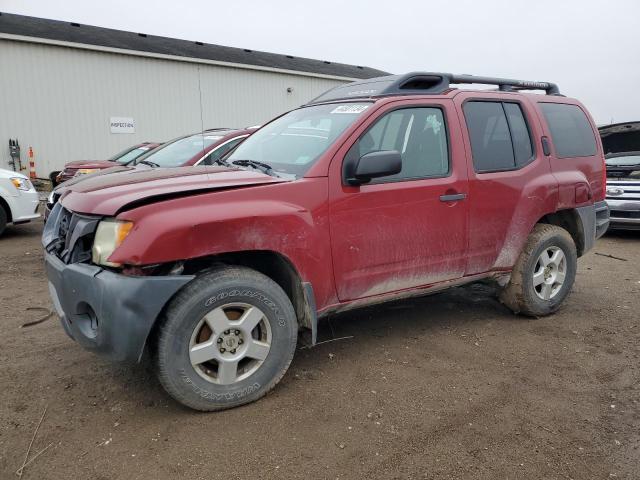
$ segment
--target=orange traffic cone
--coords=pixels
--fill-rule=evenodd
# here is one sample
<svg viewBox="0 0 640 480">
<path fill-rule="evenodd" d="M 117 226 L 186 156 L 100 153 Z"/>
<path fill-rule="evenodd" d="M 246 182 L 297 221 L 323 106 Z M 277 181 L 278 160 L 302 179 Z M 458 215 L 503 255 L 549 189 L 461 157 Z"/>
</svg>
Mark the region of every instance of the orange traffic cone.
<svg viewBox="0 0 640 480">
<path fill-rule="evenodd" d="M 33 150 L 31 146 L 30 145 L 28 153 L 29 161 L 29 177 L 32 179 L 36 179 L 36 174 L 34 158 Z"/>
</svg>

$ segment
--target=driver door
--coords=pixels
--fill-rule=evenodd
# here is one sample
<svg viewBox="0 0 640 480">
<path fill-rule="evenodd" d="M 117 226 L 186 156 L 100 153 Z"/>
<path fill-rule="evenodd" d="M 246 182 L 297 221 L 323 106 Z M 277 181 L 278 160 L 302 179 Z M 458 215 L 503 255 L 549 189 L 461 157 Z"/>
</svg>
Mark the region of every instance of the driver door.
<svg viewBox="0 0 640 480">
<path fill-rule="evenodd" d="M 463 276 L 466 262 L 468 223 L 467 179 L 465 154 L 462 145 L 452 139 L 460 138 L 459 125 L 452 101 L 422 103 L 404 101 L 393 103 L 359 129 L 334 158 L 330 170 L 330 226 L 334 274 L 339 301 L 346 301 L 433 284 Z M 342 177 L 342 163 L 345 156 L 355 153 L 361 156 L 372 151 L 397 150 L 402 155 L 402 169 L 400 173 L 377 179 L 358 186 L 347 185 Z"/>
</svg>

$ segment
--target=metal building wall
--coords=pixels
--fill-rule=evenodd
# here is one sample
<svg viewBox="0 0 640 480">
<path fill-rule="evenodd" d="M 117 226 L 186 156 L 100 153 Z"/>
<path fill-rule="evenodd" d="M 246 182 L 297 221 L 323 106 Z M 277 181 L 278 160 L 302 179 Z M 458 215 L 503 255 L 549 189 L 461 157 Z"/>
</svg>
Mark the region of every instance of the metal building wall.
<svg viewBox="0 0 640 480">
<path fill-rule="evenodd" d="M 9 168 L 8 139 L 17 137 L 21 145 L 23 165 L 28 165 L 27 152 L 29 146 L 34 148 L 37 176 L 45 179 L 52 170 L 60 170 L 66 162 L 73 160 L 104 159 L 129 146 L 142 141 L 163 141 L 204 128 L 229 126 L 238 127 L 260 124 L 285 111 L 298 106 L 324 91 L 343 82 L 335 80 L 212 65 L 102 52 L 0 39 L 0 143 L 0 168 Z M 135 122 L 135 134 L 111 134 L 109 125 L 110 117 L 133 117 Z"/>
</svg>

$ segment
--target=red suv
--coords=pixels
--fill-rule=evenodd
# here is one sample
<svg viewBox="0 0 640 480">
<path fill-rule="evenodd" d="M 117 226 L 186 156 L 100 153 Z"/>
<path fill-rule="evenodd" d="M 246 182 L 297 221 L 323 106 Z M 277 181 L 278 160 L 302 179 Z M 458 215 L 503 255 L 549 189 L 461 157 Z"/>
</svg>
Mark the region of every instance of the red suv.
<svg viewBox="0 0 640 480">
<path fill-rule="evenodd" d="M 92 173 L 119 165 L 124 165 L 129 163 L 161 145 L 160 143 L 144 142 L 128 148 L 120 152 L 107 160 L 83 160 L 70 162 L 66 164 L 64 170 L 50 176 L 54 187 L 57 185 L 70 179 L 77 175 L 83 175 Z"/>
<path fill-rule="evenodd" d="M 414 73 L 373 79 L 340 86 L 269 123 L 212 166 L 140 171 L 125 175 L 99 175 L 67 188 L 54 208 L 43 233 L 47 273 L 54 304 L 67 333 L 81 345 L 115 360 L 139 360 L 146 350 L 151 354 L 162 386 L 179 402 L 199 410 L 221 410 L 258 399 L 279 382 L 293 358 L 300 328 L 309 329 L 314 343 L 318 319 L 333 312 L 430 292 L 483 279 L 493 279 L 501 288 L 500 298 L 512 311 L 536 317 L 555 312 L 572 289 L 579 257 L 589 250 L 608 225 L 603 151 L 595 125 L 583 105 L 560 94 L 555 84 L 435 73 Z M 451 88 L 451 84 L 497 84 L 498 91 L 467 91 Z M 523 89 L 545 91 L 545 95 L 521 93 Z"/>
</svg>

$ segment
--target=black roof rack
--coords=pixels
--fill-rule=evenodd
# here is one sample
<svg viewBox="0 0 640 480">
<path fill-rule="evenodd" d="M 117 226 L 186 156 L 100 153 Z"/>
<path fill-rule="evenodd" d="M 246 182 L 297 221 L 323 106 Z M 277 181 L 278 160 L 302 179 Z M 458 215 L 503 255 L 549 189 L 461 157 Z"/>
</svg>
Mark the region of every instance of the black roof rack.
<svg viewBox="0 0 640 480">
<path fill-rule="evenodd" d="M 497 85 L 500 91 L 543 90 L 550 95 L 560 95 L 557 85 L 553 83 L 466 75 L 456 75 L 448 73 L 418 72 L 413 72 L 402 75 L 392 75 L 367 79 L 339 86 L 327 91 L 309 103 L 317 103 L 340 99 L 365 98 L 394 95 L 439 94 L 451 88 L 451 84 L 474 84 Z"/>
</svg>

